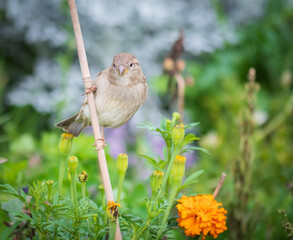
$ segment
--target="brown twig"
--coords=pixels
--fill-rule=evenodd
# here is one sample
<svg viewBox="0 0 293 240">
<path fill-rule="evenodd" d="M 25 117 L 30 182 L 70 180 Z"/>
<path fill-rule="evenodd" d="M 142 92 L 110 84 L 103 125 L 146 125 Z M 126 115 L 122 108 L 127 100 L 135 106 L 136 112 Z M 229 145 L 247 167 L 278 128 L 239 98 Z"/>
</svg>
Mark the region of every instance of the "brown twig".
<svg viewBox="0 0 293 240">
<path fill-rule="evenodd" d="M 221 177 L 215 190 L 213 194 L 213 195 L 215 199 L 218 194 L 220 190 L 225 179 L 227 175 L 224 173 L 222 173 Z"/>
<path fill-rule="evenodd" d="M 102 141 L 98 141 L 98 139 L 101 139 L 101 134 L 97 114 L 94 98 L 93 92 L 87 91 L 87 97 L 88 105 L 90 110 L 91 120 L 94 135 L 95 139 L 95 143 L 98 149 L 97 153 L 98 157 L 98 161 L 101 173 L 103 183 L 105 191 L 107 201 L 114 201 L 114 199 L 110 179 L 106 159 L 104 149 L 100 147 L 103 143 Z M 83 39 L 80 25 L 77 11 L 76 7 L 75 0 L 68 0 L 74 31 L 79 59 L 82 76 L 85 88 L 86 91 L 92 89 L 91 78 L 87 60 Z M 117 224 L 117 228 L 116 235 L 115 239 L 118 240 L 122 239 L 119 224 Z"/>
</svg>

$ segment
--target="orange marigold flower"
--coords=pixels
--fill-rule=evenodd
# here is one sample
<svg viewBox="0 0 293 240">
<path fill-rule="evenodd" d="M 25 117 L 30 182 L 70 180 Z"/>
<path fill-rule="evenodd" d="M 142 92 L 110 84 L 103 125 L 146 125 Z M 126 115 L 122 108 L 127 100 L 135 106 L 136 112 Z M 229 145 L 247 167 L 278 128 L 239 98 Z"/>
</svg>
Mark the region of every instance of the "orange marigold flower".
<svg viewBox="0 0 293 240">
<path fill-rule="evenodd" d="M 216 238 L 221 233 L 227 230 L 226 223 L 226 218 L 225 214 L 228 212 L 223 208 L 218 208 L 223 204 L 217 202 L 212 195 L 198 195 L 190 197 L 184 196 L 178 200 L 177 208 L 179 216 L 178 220 L 179 226 L 185 229 L 185 235 L 193 237 L 197 235 L 203 234 L 203 239 L 205 239 L 206 235 L 210 235 Z"/>
</svg>

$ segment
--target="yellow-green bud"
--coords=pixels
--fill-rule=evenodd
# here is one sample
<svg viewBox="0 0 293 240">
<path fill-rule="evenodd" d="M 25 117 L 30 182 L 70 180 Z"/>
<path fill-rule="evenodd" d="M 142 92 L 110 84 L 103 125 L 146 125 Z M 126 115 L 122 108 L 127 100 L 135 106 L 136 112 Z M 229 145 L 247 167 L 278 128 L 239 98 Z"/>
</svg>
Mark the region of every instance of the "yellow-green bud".
<svg viewBox="0 0 293 240">
<path fill-rule="evenodd" d="M 181 117 L 179 113 L 177 112 L 173 112 L 172 116 L 172 120 L 173 126 L 178 122 L 176 121 L 179 121 Z"/>
<path fill-rule="evenodd" d="M 72 156 L 68 158 L 68 166 L 71 172 L 73 172 L 78 166 L 78 158 L 74 156 Z"/>
<path fill-rule="evenodd" d="M 171 131 L 172 127 L 172 121 L 170 119 L 166 119 L 166 129 L 167 131 Z"/>
<path fill-rule="evenodd" d="M 118 207 L 121 207 L 119 203 L 115 203 L 114 201 L 108 201 L 107 206 L 107 216 L 109 220 L 109 221 L 116 222 L 119 215 L 118 210 L 117 206 Z"/>
<path fill-rule="evenodd" d="M 85 183 L 86 182 L 88 178 L 88 173 L 87 175 L 86 171 L 81 172 L 78 177 L 78 178 L 81 183 Z"/>
<path fill-rule="evenodd" d="M 182 124 L 178 125 L 177 125 L 173 128 L 171 136 L 172 138 L 172 140 L 175 145 L 179 145 L 182 141 L 184 137 L 185 134 L 184 125 Z"/>
<path fill-rule="evenodd" d="M 122 153 L 120 154 L 119 154 L 117 158 L 117 162 L 116 163 L 119 174 L 125 174 L 126 171 L 128 167 L 128 158 L 127 154 Z"/>
<path fill-rule="evenodd" d="M 151 185 L 152 191 L 157 192 L 160 188 L 163 180 L 164 174 L 162 171 L 156 171 L 152 173 L 151 178 Z"/>
<path fill-rule="evenodd" d="M 67 156 L 68 156 L 71 150 L 72 142 L 74 136 L 72 134 L 68 133 L 62 133 L 60 137 L 59 144 L 59 150 L 62 156 L 66 157 Z"/>
<path fill-rule="evenodd" d="M 48 188 L 52 188 L 52 187 L 54 183 L 54 181 L 52 180 L 48 180 L 47 179 L 46 184 L 48 187 Z"/>
<path fill-rule="evenodd" d="M 173 166 L 171 171 L 171 175 L 173 180 L 178 181 L 182 180 L 183 177 L 185 172 L 185 166 L 186 158 L 182 156 L 178 155 L 175 158 Z"/>
<path fill-rule="evenodd" d="M 104 191 L 104 185 L 102 184 L 101 183 L 98 187 L 98 188 L 100 191 Z"/>
</svg>

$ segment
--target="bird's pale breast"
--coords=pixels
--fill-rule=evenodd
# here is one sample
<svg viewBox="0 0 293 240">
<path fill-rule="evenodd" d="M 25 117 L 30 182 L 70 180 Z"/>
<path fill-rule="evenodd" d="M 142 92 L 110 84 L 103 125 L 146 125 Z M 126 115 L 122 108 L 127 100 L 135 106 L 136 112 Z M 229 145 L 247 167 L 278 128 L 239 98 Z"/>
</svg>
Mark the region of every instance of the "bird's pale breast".
<svg viewBox="0 0 293 240">
<path fill-rule="evenodd" d="M 136 84 L 131 86 L 125 86 L 113 85 L 106 81 L 101 81 L 97 83 L 97 90 L 95 94 L 95 98 L 98 116 L 99 122 L 101 126 L 106 127 L 113 128 L 118 127 L 122 125 L 128 121 L 135 113 L 144 101 L 146 97 L 142 97 L 146 90 L 146 84 L 142 82 Z"/>
</svg>

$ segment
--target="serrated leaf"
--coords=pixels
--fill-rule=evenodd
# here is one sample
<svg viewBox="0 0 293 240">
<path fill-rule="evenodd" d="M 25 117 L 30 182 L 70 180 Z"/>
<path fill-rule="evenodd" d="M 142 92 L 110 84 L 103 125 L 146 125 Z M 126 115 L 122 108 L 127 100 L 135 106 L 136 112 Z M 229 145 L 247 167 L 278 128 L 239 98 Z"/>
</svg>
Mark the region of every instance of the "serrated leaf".
<svg viewBox="0 0 293 240">
<path fill-rule="evenodd" d="M 28 221 L 32 221 L 33 219 L 31 217 L 24 213 L 19 211 L 9 211 L 13 214 L 15 214 L 13 215 L 19 219 L 19 220 L 23 221 L 27 220 Z"/>
<path fill-rule="evenodd" d="M 26 201 L 26 198 L 20 195 L 13 187 L 8 184 L 0 184 L 0 192 L 6 193 L 12 195 L 16 197 L 20 200 L 28 207 L 28 205 Z"/>
<path fill-rule="evenodd" d="M 13 238 L 11 237 L 10 236 L 17 227 L 21 222 L 22 221 L 18 221 L 16 222 L 11 226 L 6 228 L 5 229 L 2 233 L 1 232 L 0 239 L 4 239 L 8 240 Z"/>
</svg>

